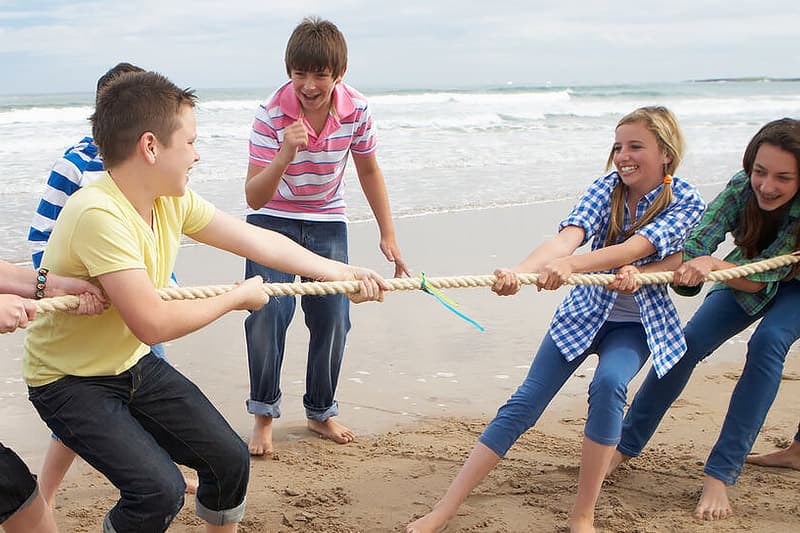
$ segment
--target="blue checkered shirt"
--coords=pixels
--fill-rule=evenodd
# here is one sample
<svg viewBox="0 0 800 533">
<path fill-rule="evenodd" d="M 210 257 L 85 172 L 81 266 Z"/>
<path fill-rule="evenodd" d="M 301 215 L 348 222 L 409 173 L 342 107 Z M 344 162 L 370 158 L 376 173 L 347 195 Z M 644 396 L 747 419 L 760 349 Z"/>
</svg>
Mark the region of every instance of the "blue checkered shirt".
<svg viewBox="0 0 800 533">
<path fill-rule="evenodd" d="M 573 360 L 585 352 L 608 317 L 616 299 L 617 292 L 607 290 L 602 286 L 575 286 L 558 308 L 550 326 L 549 333 L 567 362 Z M 643 285 L 634 295 L 640 311 L 656 373 L 661 378 L 682 356 L 687 349 L 678 314 L 669 297 L 666 284 Z M 685 241 L 702 216 L 706 205 L 695 188 L 676 176 L 672 183 L 673 200 L 670 205 L 636 233 L 647 239 L 656 249 L 655 253 L 634 263 L 640 265 L 663 259 L 682 250 Z M 611 193 L 621 178 L 614 172 L 596 180 L 566 218 L 560 223 L 559 231 L 569 225 L 583 228 L 585 236 L 584 244 L 593 237 L 591 250 L 602 248 L 609 228 Z M 660 192 L 662 185 L 644 196 L 636 206 L 636 218 L 641 217 Z M 624 229 L 630 228 L 631 222 L 626 205 Z"/>
</svg>

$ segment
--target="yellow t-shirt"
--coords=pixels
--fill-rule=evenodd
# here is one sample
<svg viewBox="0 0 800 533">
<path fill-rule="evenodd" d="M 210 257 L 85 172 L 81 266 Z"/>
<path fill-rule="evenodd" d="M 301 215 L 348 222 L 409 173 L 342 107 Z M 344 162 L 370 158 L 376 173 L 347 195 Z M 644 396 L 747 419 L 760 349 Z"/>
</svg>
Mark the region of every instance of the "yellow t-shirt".
<svg viewBox="0 0 800 533">
<path fill-rule="evenodd" d="M 201 230 L 211 221 L 215 211 L 214 206 L 188 189 L 183 197 L 161 197 L 156 200 L 153 210 L 153 224 L 151 229 L 106 172 L 102 178 L 78 191 L 69 200 L 58 217 L 41 264 L 55 274 L 85 279 L 99 285 L 97 276 L 126 269 L 145 269 L 155 288 L 167 287 L 178 250 L 181 234 L 191 234 Z M 117 375 L 131 368 L 138 360 L 149 352 L 149 348 L 136 338 L 113 306 L 101 315 L 77 316 L 59 312 L 48 313 L 28 326 L 23 363 L 23 373 L 26 383 L 31 386 L 45 385 L 65 376 L 100 376 Z"/>
</svg>

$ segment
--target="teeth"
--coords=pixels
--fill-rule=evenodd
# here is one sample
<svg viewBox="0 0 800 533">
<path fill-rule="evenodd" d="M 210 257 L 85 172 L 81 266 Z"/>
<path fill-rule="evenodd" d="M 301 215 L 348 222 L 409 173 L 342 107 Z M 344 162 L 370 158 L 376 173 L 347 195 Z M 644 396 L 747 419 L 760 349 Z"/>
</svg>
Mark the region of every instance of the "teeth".
<svg viewBox="0 0 800 533">
<path fill-rule="evenodd" d="M 639 167 L 635 166 L 624 166 L 619 169 L 623 172 L 630 172 L 635 170 Z"/>
</svg>

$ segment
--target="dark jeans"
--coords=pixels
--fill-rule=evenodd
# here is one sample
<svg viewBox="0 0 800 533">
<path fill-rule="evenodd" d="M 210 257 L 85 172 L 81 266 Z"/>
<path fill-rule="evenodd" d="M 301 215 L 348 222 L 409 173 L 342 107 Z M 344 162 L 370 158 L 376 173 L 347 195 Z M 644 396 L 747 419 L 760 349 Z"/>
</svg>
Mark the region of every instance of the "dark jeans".
<svg viewBox="0 0 800 533">
<path fill-rule="evenodd" d="M 196 498 L 197 515 L 211 524 L 222 525 L 241 521 L 249 473 L 249 455 L 246 445 L 198 388 L 164 360 L 148 354 L 129 370 L 117 376 L 87 377 L 67 376 L 47 385 L 29 388 L 29 398 L 47 425 L 69 447 L 110 480 L 120 491 L 120 498 L 106 517 L 105 530 L 124 532 L 133 531 L 152 532 L 165 531 L 183 504 L 185 485 L 181 473 L 174 463 L 185 465 L 197 471 L 199 482 Z"/>
<path fill-rule="evenodd" d="M 742 469 L 745 459 L 756 439 L 779 388 L 785 358 L 790 347 L 800 336 L 800 281 L 781 283 L 777 294 L 766 308 L 754 316 L 749 315 L 736 303 L 732 290 L 718 290 L 709 294 L 684 329 L 688 350 L 679 362 L 660 380 L 651 369 L 636 395 L 624 419 L 622 437 L 618 447 L 621 453 L 633 457 L 638 456 L 653 434 L 670 405 L 681 393 L 697 364 L 710 355 L 723 343 L 761 318 L 748 343 L 744 368 L 734 389 L 720 435 L 705 465 L 705 473 L 730 485 L 734 484 Z"/>
<path fill-rule="evenodd" d="M 310 332 L 307 363 L 306 390 L 303 401 L 308 419 L 323 421 L 338 414 L 338 405 L 334 398 L 342 362 L 347 332 L 350 328 L 349 301 L 345 295 L 301 296 L 301 305 L 305 315 L 305 322 Z M 249 315 L 245 322 L 245 327 L 250 375 L 250 397 L 247 403 L 248 413 L 279 418 L 281 397 L 280 376 L 285 350 L 286 331 L 293 317 L 296 306 L 296 296 L 271 297 L 267 305 Z M 345 222 L 312 222 L 259 215 L 248 215 L 247 222 L 282 234 L 318 255 L 346 263 L 348 259 L 347 240 L 347 228 Z M 294 282 L 295 276 L 246 260 L 245 278 L 261 275 L 265 282 Z"/>
<path fill-rule="evenodd" d="M 0 444 L 0 524 L 2 524 L 17 512 L 31 503 L 38 494 L 36 479 L 22 460 L 14 451 Z"/>
</svg>

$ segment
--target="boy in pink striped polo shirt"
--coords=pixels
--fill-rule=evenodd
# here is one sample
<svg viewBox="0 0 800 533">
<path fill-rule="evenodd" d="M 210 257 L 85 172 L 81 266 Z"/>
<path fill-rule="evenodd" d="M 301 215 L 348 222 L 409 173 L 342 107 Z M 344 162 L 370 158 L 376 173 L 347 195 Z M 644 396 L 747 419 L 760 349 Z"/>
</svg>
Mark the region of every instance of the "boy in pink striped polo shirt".
<svg viewBox="0 0 800 533">
<path fill-rule="evenodd" d="M 379 226 L 381 250 L 387 259 L 395 264 L 395 277 L 409 274 L 397 244 L 383 175 L 375 157 L 376 143 L 370 111 L 364 96 L 342 82 L 347 63 L 347 48 L 343 35 L 332 22 L 307 17 L 296 27 L 287 44 L 285 62 L 290 80 L 276 90 L 256 114 L 250 139 L 250 156 L 245 189 L 249 223 L 279 232 L 318 254 L 344 262 L 348 259 L 343 176 L 348 157 L 351 153 L 362 188 Z M 301 303 L 310 335 L 306 389 L 303 401 L 310 430 L 341 444 L 352 441 L 355 433 L 332 419 L 338 414 L 338 405 L 334 397 L 343 355 L 346 335 L 350 328 L 348 299 L 342 295 L 302 296 Z M 280 416 L 280 374 L 284 353 L 286 332 L 295 310 L 295 296 L 272 297 L 267 305 L 249 315 L 245 322 L 251 386 L 247 407 L 255 419 L 249 447 L 252 456 L 272 453 L 272 419 Z M 245 277 L 261 275 L 267 283 L 294 281 L 294 276 L 247 260 Z"/>
</svg>

